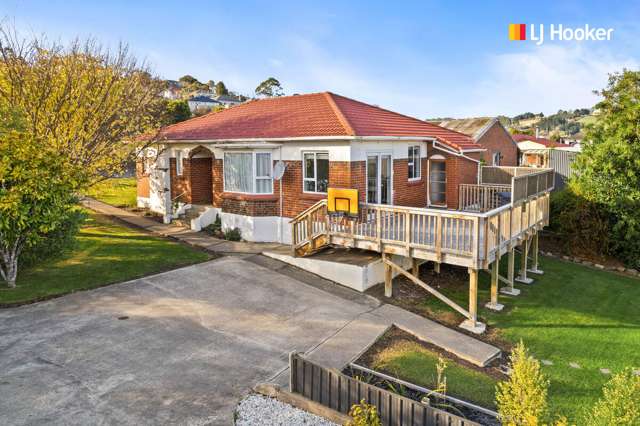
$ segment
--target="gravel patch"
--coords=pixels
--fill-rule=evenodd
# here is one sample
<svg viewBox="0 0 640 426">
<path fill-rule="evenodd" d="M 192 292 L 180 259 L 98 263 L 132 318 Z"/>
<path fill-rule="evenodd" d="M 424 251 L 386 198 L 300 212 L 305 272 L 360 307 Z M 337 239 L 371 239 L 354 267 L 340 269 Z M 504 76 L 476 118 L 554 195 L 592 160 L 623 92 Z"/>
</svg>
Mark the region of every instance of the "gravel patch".
<svg viewBox="0 0 640 426">
<path fill-rule="evenodd" d="M 298 425 L 321 426 L 339 426 L 319 416 L 317 416 L 309 413 L 269 397 L 254 394 L 246 397 L 240 402 L 236 410 L 236 426 L 247 426 L 262 425 L 266 426 L 275 425 Z"/>
</svg>

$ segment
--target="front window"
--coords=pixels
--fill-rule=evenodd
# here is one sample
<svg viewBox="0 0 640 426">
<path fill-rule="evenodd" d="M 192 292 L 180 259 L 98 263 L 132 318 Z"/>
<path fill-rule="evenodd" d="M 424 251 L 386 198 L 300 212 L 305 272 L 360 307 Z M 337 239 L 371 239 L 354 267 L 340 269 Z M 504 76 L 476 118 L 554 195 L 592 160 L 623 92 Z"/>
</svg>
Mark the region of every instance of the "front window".
<svg viewBox="0 0 640 426">
<path fill-rule="evenodd" d="M 327 191 L 329 176 L 329 157 L 327 152 L 305 152 L 303 155 L 303 182 L 304 192 L 321 193 L 326 193 Z"/>
<path fill-rule="evenodd" d="M 229 192 L 252 193 L 261 194 L 271 194 L 273 190 L 271 153 L 233 152 L 224 153 L 224 191 Z"/>
<path fill-rule="evenodd" d="M 419 144 L 415 146 L 409 146 L 408 151 L 408 179 L 413 180 L 420 179 L 421 175 L 420 147 Z"/>
</svg>

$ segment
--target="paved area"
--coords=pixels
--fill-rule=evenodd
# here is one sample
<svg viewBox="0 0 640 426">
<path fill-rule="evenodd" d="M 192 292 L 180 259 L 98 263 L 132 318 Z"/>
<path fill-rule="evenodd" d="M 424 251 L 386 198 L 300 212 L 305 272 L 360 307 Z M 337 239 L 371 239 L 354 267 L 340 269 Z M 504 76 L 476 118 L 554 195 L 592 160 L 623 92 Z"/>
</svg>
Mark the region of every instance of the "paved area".
<svg viewBox="0 0 640 426">
<path fill-rule="evenodd" d="M 289 351 L 311 351 L 321 343 L 329 340 L 352 320 L 376 307 L 369 299 L 349 300 L 303 283 L 291 277 L 237 257 L 225 257 L 206 263 L 91 291 L 77 293 L 47 302 L 0 311 L 0 424 L 179 424 L 231 424 L 233 410 L 239 399 L 256 383 L 271 380 L 287 366 Z"/>
</svg>

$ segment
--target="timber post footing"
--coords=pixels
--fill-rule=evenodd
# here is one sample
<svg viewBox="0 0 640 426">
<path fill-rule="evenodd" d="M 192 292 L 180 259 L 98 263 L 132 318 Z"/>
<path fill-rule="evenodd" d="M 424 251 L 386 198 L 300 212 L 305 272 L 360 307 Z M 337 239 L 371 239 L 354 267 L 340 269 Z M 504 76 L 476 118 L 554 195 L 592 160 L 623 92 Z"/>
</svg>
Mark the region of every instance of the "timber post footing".
<svg viewBox="0 0 640 426">
<path fill-rule="evenodd" d="M 527 278 L 516 277 L 515 280 L 517 282 L 525 284 L 531 284 L 535 281 L 533 279 L 526 277 Z"/>
<path fill-rule="evenodd" d="M 472 333 L 476 334 L 480 334 L 484 333 L 486 329 L 486 325 L 483 323 L 469 319 L 467 319 L 460 324 L 459 327 Z"/>
<path fill-rule="evenodd" d="M 485 304 L 485 308 L 495 311 L 501 311 L 504 309 L 504 305 L 499 303 L 496 303 L 490 302 Z"/>
<path fill-rule="evenodd" d="M 544 271 L 536 268 L 532 269 L 527 269 L 527 272 L 539 275 L 543 275 L 544 273 Z"/>
<path fill-rule="evenodd" d="M 500 293 L 511 296 L 516 296 L 520 295 L 521 291 L 520 289 L 512 288 L 508 287 L 504 287 L 499 290 L 501 292 Z"/>
</svg>

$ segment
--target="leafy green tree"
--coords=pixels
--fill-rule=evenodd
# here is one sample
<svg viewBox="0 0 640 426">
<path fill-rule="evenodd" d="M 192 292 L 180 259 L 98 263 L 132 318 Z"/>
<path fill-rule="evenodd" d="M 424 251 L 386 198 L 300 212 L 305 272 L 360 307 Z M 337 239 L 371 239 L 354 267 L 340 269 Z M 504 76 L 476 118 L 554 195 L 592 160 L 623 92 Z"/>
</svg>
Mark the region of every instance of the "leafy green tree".
<svg viewBox="0 0 640 426">
<path fill-rule="evenodd" d="M 631 369 L 627 369 L 613 376 L 611 380 L 604 385 L 603 390 L 603 395 L 593 408 L 592 412 L 585 418 L 585 424 L 589 426 L 606 426 L 610 425 L 629 426 L 640 424 L 640 376 L 636 375 Z"/>
<path fill-rule="evenodd" d="M 256 96 L 272 97 L 276 97 L 283 96 L 284 92 L 279 81 L 273 77 L 269 77 L 269 78 L 260 83 L 256 88 L 255 91 Z"/>
<path fill-rule="evenodd" d="M 44 141 L 34 139 L 23 125 L 16 125 L 14 112 L 3 107 L 0 118 L 3 124 L 10 124 L 0 130 L 0 276 L 11 288 L 15 287 L 20 256 L 24 249 L 31 247 L 67 223 L 70 216 L 74 214 L 74 207 L 77 201 L 73 193 L 82 184 L 82 177 L 77 175 L 75 168 L 68 166 L 68 158 L 60 154 L 43 148 Z"/>
<path fill-rule="evenodd" d="M 166 111 L 165 124 L 174 124 L 191 118 L 191 112 L 187 101 L 183 100 L 170 100 L 167 102 Z"/>
<path fill-rule="evenodd" d="M 84 173 L 86 185 L 121 172 L 139 148 L 139 134 L 148 133 L 147 143 L 151 144 L 164 116 L 166 103 L 161 94 L 164 83 L 150 74 L 145 64 L 140 64 L 129 54 L 127 46 L 122 46 L 116 51 L 106 51 L 91 39 L 83 43 L 75 41 L 66 46 L 39 38 L 28 40 L 19 39 L 11 29 L 0 27 L 0 102 L 24 112 L 25 128 L 30 140 L 38 140 L 42 145 L 42 149 L 68 159 L 69 164 Z"/>
<path fill-rule="evenodd" d="M 214 91 L 215 89 L 215 81 L 213 80 L 209 80 L 207 83 L 209 90 Z"/>
<path fill-rule="evenodd" d="M 623 70 L 623 72 L 610 75 L 607 88 L 597 92 L 604 99 L 595 106 L 600 111 L 594 123 L 588 125 L 581 153 L 574 164 L 575 171 L 573 184 L 580 195 L 591 201 L 604 206 L 612 215 L 614 249 L 622 259 L 636 267 L 640 266 L 640 125 L 640 71 Z"/>
<path fill-rule="evenodd" d="M 530 356 L 522 341 L 513 349 L 510 358 L 511 373 L 508 381 L 498 383 L 496 390 L 496 399 L 500 419 L 504 425 L 529 426 L 537 425 L 542 423 L 547 414 L 547 393 L 549 382 L 542 374 L 539 362 Z"/>
<path fill-rule="evenodd" d="M 216 94 L 219 95 L 227 95 L 230 93 L 229 92 L 225 85 L 223 81 L 218 81 L 215 86 Z"/>
<path fill-rule="evenodd" d="M 181 77 L 180 77 L 178 81 L 182 83 L 186 86 L 197 84 L 201 84 L 196 78 L 190 75 L 185 75 Z"/>
</svg>

